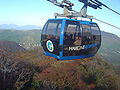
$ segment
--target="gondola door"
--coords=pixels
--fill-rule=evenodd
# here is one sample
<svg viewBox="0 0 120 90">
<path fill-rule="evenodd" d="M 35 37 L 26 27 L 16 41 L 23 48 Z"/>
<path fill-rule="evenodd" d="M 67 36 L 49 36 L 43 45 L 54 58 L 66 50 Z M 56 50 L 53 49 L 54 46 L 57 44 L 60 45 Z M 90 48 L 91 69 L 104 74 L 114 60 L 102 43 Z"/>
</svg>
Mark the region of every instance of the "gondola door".
<svg viewBox="0 0 120 90">
<path fill-rule="evenodd" d="M 64 33 L 64 38 L 63 45 L 64 43 L 63 48 L 63 56 L 79 56 L 80 54 L 80 52 L 81 48 L 80 50 L 82 40 L 81 36 L 80 23 L 79 21 L 66 20 L 66 25 Z"/>
</svg>

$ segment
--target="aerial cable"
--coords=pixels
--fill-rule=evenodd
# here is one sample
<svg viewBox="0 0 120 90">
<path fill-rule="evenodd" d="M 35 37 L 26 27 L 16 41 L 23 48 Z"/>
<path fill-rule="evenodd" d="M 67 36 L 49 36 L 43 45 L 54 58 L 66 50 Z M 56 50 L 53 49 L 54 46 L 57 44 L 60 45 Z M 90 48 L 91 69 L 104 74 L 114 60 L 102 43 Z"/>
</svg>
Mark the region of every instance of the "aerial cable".
<svg viewBox="0 0 120 90">
<path fill-rule="evenodd" d="M 106 22 L 95 18 L 91 18 L 93 19 L 103 23 L 113 27 L 117 29 L 120 29 L 120 27 L 118 27 L 109 23 Z"/>
<path fill-rule="evenodd" d="M 101 2 L 97 0 L 94 1 L 98 2 L 101 6 L 102 5 L 108 9 L 119 15 L 120 15 L 120 13 L 119 13 L 106 5 Z M 90 0 L 90 1 L 91 1 L 92 0 Z"/>
<path fill-rule="evenodd" d="M 98 9 L 102 9 L 102 5 L 103 6 L 108 9 L 119 15 L 120 15 L 120 13 L 114 10 L 101 2 L 97 0 L 78 0 L 78 1 L 83 3 L 90 7 L 94 8 L 95 9 L 100 8 Z"/>
<path fill-rule="evenodd" d="M 107 8 L 117 14 L 120 15 L 120 13 L 119 13 L 116 11 L 107 6 L 103 4 L 103 6 Z"/>
</svg>

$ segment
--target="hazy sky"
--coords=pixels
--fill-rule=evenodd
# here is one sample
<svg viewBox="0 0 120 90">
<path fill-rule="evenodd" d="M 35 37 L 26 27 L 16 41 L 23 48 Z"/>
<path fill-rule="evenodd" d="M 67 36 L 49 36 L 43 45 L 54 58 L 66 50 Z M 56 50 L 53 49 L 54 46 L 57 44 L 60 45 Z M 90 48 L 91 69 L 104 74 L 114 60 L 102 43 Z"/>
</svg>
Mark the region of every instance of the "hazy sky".
<svg viewBox="0 0 120 90">
<path fill-rule="evenodd" d="M 62 9 L 50 3 L 46 0 L 0 0 L 0 24 L 9 24 L 26 25 L 34 25 L 43 26 L 46 21 L 50 18 L 54 18 L 54 13 L 62 13 Z M 99 19 L 110 23 L 119 27 L 120 27 L 120 16 L 103 7 L 103 9 L 101 10 L 95 10 L 91 8 L 88 8 L 88 13 L 89 15 L 93 15 L 94 17 Z M 120 0 L 99 0 L 104 3 L 108 6 L 120 13 Z M 101 29 L 101 30 L 114 33 L 120 36 L 120 30 L 114 28 L 96 21 Z M 78 11 L 80 11 L 81 8 L 83 4 L 78 2 L 78 0 L 70 0 L 76 5 L 72 8 Z M 62 0 L 57 0 L 60 1 Z"/>
</svg>

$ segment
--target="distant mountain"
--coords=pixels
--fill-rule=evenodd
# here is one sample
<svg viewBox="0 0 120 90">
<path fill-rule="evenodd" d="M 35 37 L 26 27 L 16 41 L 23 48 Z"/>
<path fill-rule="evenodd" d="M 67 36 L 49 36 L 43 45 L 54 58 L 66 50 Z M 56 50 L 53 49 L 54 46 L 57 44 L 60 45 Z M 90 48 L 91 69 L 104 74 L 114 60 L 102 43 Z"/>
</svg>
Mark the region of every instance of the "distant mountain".
<svg viewBox="0 0 120 90">
<path fill-rule="evenodd" d="M 16 29 L 18 26 L 14 24 L 1 24 L 0 27 L 0 29 Z"/>
<path fill-rule="evenodd" d="M 1 24 L 0 27 L 0 29 L 6 29 L 19 30 L 28 30 L 37 29 L 41 29 L 41 27 L 40 26 L 32 25 L 19 26 L 14 24 Z"/>
<path fill-rule="evenodd" d="M 18 26 L 20 27 L 16 30 L 28 30 L 37 29 L 41 29 L 41 27 L 34 25 L 26 25 L 24 26 Z"/>
</svg>

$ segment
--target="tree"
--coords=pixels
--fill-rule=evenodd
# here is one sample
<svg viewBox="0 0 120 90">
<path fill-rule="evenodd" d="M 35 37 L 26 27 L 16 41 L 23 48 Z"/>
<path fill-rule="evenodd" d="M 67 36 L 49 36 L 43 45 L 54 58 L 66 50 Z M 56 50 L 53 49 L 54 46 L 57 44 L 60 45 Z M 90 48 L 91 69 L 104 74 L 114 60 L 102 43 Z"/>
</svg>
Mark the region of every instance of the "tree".
<svg viewBox="0 0 120 90">
<path fill-rule="evenodd" d="M 32 66 L 28 63 L 24 62 L 21 60 L 14 60 L 14 59 L 9 57 L 5 55 L 0 55 L 0 63 L 1 61 L 0 66 L 0 89 L 4 90 L 8 89 L 6 90 L 18 90 L 24 87 L 24 84 L 28 82 L 33 75 L 33 71 Z"/>
</svg>

